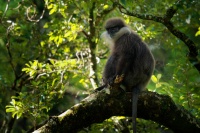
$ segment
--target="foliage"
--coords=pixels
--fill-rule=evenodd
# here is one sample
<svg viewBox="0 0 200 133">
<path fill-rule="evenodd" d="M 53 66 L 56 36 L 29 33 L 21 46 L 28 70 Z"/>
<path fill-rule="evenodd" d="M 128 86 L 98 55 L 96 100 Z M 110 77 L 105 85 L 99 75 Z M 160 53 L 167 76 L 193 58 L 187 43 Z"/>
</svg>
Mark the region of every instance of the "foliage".
<svg viewBox="0 0 200 133">
<path fill-rule="evenodd" d="M 199 36 L 200 34 L 200 28 L 199 26 L 197 33 L 196 32 L 195 36 Z"/>
<path fill-rule="evenodd" d="M 149 85 L 148 90 L 171 96 L 176 103 L 185 107 L 198 118 L 200 117 L 200 90 L 200 82 L 199 73 L 187 59 L 186 56 L 188 51 L 184 43 L 171 34 L 164 26 L 155 22 L 140 19 L 121 14 L 112 0 L 105 1 L 95 0 L 84 1 L 76 0 L 46 0 L 42 1 L 38 0 L 16 0 L 10 1 L 2 0 L 0 9 L 0 86 L 0 101 L 1 105 L 0 122 L 8 125 L 9 121 L 16 121 L 13 132 L 19 132 L 27 130 L 46 119 L 51 115 L 56 115 L 64 111 L 72 105 L 88 95 L 93 88 L 93 80 L 97 74 L 96 84 L 99 85 L 98 81 L 101 79 L 102 70 L 109 52 L 107 47 L 101 39 L 100 36 L 103 31 L 103 24 L 106 19 L 115 16 L 123 17 L 128 24 L 147 42 L 154 55 L 157 62 L 155 72 Z M 200 40 L 199 36 L 200 32 L 199 25 L 199 13 L 198 8 L 200 4 L 199 0 L 194 0 L 179 8 L 173 20 L 174 25 L 193 40 L 197 45 Z M 144 14 L 153 14 L 161 17 L 166 11 L 175 1 L 166 0 L 161 2 L 157 0 L 149 1 L 141 0 L 137 2 L 129 0 L 119 0 L 119 2 L 128 9 Z M 95 132 L 104 129 L 110 132 L 118 132 L 124 125 L 119 123 L 122 121 L 121 116 L 107 120 L 103 123 L 91 126 L 87 131 Z M 158 131 L 162 126 L 150 122 L 150 127 L 153 127 L 152 132 Z M 25 126 L 21 125 L 20 121 L 25 121 L 26 117 L 29 119 Z M 2 126 L 1 130 L 4 131 L 9 126 Z M 138 120 L 141 124 L 149 122 Z M 115 120 L 120 121 L 116 127 Z M 123 117 L 123 121 L 129 119 Z M 15 116 L 18 120 L 13 120 Z M 91 60 L 94 56 L 95 61 Z M 97 69 L 92 66 L 96 65 Z"/>
</svg>

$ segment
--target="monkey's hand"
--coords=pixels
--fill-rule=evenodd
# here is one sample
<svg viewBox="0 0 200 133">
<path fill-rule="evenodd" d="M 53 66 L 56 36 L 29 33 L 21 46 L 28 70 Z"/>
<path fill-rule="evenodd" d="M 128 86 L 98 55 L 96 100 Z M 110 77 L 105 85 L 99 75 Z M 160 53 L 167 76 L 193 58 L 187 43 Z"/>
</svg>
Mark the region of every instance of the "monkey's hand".
<svg viewBox="0 0 200 133">
<path fill-rule="evenodd" d="M 122 75 L 117 75 L 115 79 L 114 78 L 114 83 L 117 84 L 121 83 L 124 78 L 124 74 L 120 74 Z"/>
<path fill-rule="evenodd" d="M 107 82 L 109 86 L 113 86 L 115 84 L 120 84 L 124 78 L 124 74 L 120 75 L 117 75 L 109 78 Z"/>
</svg>

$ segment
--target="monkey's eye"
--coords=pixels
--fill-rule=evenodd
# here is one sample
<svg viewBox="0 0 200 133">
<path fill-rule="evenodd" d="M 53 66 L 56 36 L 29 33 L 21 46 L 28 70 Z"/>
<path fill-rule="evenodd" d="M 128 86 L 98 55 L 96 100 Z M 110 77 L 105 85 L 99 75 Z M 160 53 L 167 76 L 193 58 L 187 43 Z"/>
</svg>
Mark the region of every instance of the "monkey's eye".
<svg viewBox="0 0 200 133">
<path fill-rule="evenodd" d="M 110 34 L 111 37 L 115 35 L 115 33 L 119 31 L 120 28 L 118 27 L 113 27 L 105 29 L 107 30 L 108 34 Z"/>
</svg>

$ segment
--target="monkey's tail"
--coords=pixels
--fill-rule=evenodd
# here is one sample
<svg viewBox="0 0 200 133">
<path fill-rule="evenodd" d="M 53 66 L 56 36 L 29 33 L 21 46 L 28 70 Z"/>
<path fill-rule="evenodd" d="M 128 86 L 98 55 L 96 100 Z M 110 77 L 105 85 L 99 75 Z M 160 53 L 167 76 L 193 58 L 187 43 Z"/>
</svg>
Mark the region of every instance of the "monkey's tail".
<svg viewBox="0 0 200 133">
<path fill-rule="evenodd" d="M 140 92 L 140 88 L 139 87 L 135 87 L 133 88 L 132 97 L 132 117 L 133 131 L 135 133 L 137 132 L 136 127 L 136 123 L 137 113 L 137 109 L 138 97 Z"/>
</svg>

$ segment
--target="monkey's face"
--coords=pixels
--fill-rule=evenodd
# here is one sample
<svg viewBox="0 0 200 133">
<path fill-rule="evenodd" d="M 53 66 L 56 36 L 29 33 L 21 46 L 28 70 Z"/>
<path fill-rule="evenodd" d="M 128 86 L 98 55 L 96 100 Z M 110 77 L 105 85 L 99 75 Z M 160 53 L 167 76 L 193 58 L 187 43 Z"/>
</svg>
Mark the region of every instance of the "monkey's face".
<svg viewBox="0 0 200 133">
<path fill-rule="evenodd" d="M 121 27 L 115 26 L 116 27 L 106 28 L 107 32 L 110 36 L 112 39 L 116 33 L 121 29 Z"/>
<path fill-rule="evenodd" d="M 123 20 L 119 18 L 114 18 L 107 20 L 107 21 L 105 25 L 105 28 L 108 34 L 108 36 L 109 34 L 112 39 L 116 34 L 118 31 L 119 33 L 119 30 L 123 27 L 125 27 L 125 24 Z"/>
</svg>

